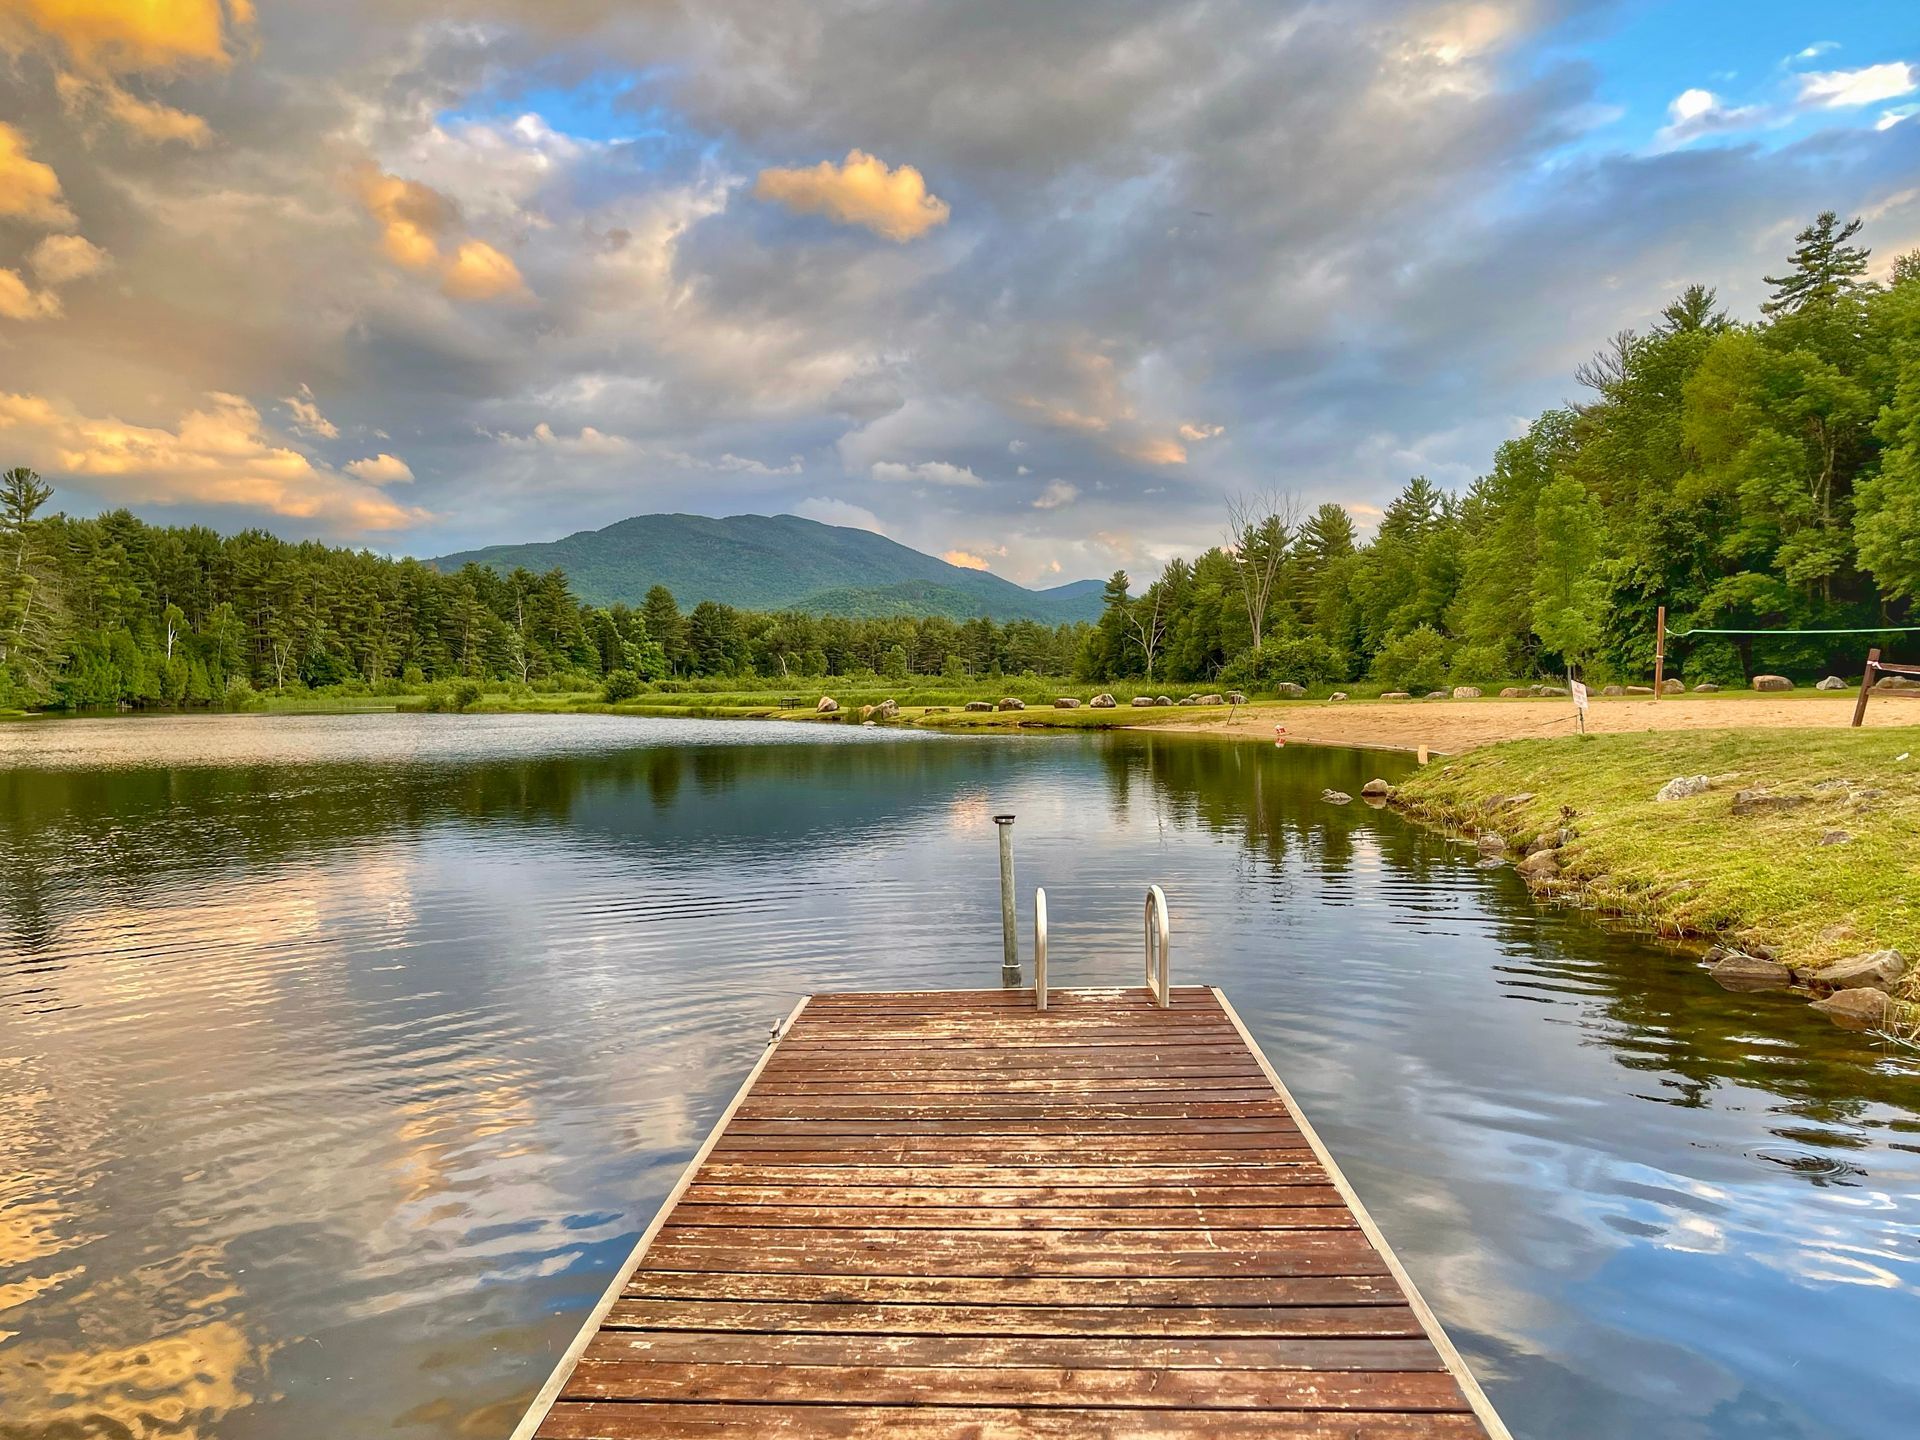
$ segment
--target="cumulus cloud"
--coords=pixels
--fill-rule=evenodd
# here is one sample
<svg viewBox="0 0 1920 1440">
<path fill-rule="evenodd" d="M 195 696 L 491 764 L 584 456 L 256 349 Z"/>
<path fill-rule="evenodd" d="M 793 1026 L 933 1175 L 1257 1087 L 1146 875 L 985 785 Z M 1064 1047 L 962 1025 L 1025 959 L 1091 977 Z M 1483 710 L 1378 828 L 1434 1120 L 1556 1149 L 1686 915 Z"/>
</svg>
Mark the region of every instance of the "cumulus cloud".
<svg viewBox="0 0 1920 1440">
<path fill-rule="evenodd" d="M 576 434 L 569 436 L 556 432 L 550 423 L 542 421 L 527 435 L 521 436 L 503 431 L 494 437 L 500 444 L 517 449 L 546 449 L 568 454 L 605 456 L 625 454 L 632 449 L 632 442 L 622 435 L 605 433 L 592 426 L 583 426 Z"/>
<path fill-rule="evenodd" d="M 460 211 L 448 197 L 428 185 L 383 172 L 369 163 L 355 169 L 352 181 L 362 205 L 381 228 L 381 249 L 389 260 L 408 271 L 439 273 L 443 292 L 455 300 L 484 301 L 523 297 L 528 292 L 514 260 L 483 240 L 456 238 Z M 443 253 L 446 245 L 453 245 L 451 256 Z"/>
<path fill-rule="evenodd" d="M 198 504 L 230 507 L 308 522 L 345 535 L 405 528 L 430 518 L 424 510 L 401 506 L 362 480 L 330 470 L 265 435 L 257 410 L 241 396 L 215 392 L 170 428 L 132 424 L 113 417 L 89 417 L 41 396 L 0 392 L 0 429 L 10 450 L 54 480 L 75 476 L 117 503 Z"/>
<path fill-rule="evenodd" d="M 914 483 L 945 487 L 970 488 L 982 486 L 984 481 L 969 468 L 942 461 L 929 461 L 912 464 L 893 462 L 877 462 L 871 468 L 872 479 L 884 483 Z"/>
<path fill-rule="evenodd" d="M 47 286 L 63 286 L 99 274 L 111 265 L 111 258 L 104 250 L 81 235 L 46 235 L 29 254 L 26 261 L 36 276 Z"/>
<path fill-rule="evenodd" d="M 1768 114 L 1764 106 L 1730 106 L 1720 96 L 1705 88 L 1691 88 L 1681 93 L 1668 106 L 1669 123 L 1658 132 L 1656 142 L 1662 148 L 1677 148 L 1704 136 L 1749 128 L 1764 121 Z"/>
<path fill-rule="evenodd" d="M 412 483 L 415 478 L 412 470 L 402 459 L 383 452 L 374 456 L 354 461 L 344 467 L 347 473 L 372 485 L 381 486 Z"/>
<path fill-rule="evenodd" d="M 1848 71 L 1813 72 L 1800 77 L 1798 97 L 1801 104 L 1825 108 L 1849 108 L 1871 104 L 1907 95 L 1920 88 L 1920 67 L 1906 62 L 1890 62 Z"/>
<path fill-rule="evenodd" d="M 477 301 L 496 300 L 524 296 L 527 289 L 518 268 L 509 257 L 485 242 L 471 239 L 461 243 L 443 273 L 442 288 L 451 298 Z"/>
<path fill-rule="evenodd" d="M 760 171 L 753 194 L 801 213 L 821 214 L 839 224 L 862 226 L 881 236 L 901 243 L 914 239 L 949 220 L 950 205 L 929 193 L 920 170 L 906 163 L 892 169 L 874 155 L 854 148 L 840 165 L 825 160 L 810 168 L 771 168 Z"/>
<path fill-rule="evenodd" d="M 990 570 L 990 564 L 987 559 L 962 549 L 952 549 L 943 552 L 940 558 L 950 564 L 960 568 L 983 571 Z"/>
<path fill-rule="evenodd" d="M 252 0 L 141 0 L 137 3 L 116 3 L 112 0 L 8 0 L 0 9 L 0 48 L 12 54 L 44 53 L 54 66 L 58 94 L 72 110 L 94 110 L 146 141 L 182 141 L 199 147 L 212 135 L 204 119 L 165 103 L 135 95 L 122 82 L 134 75 L 162 80 L 189 68 L 227 69 L 255 18 Z"/>
<path fill-rule="evenodd" d="M 36 290 L 27 283 L 18 272 L 10 269 L 0 269 L 0 318 L 25 322 L 53 319 L 62 313 L 63 308 L 57 295 L 47 290 Z"/>
<path fill-rule="evenodd" d="M 1185 422 L 1179 426 L 1178 433 L 1181 438 L 1191 442 L 1203 442 L 1217 437 L 1225 433 L 1224 425 L 1189 422 Z"/>
<path fill-rule="evenodd" d="M 1076 486 L 1062 480 L 1056 479 L 1049 482 L 1038 497 L 1032 502 L 1035 509 L 1048 510 L 1060 508 L 1071 504 L 1079 498 L 1080 491 Z"/>
<path fill-rule="evenodd" d="M 292 429 L 298 434 L 330 439 L 339 438 L 339 428 L 322 413 L 309 386 L 302 382 L 296 394 L 284 397 L 281 402 L 292 416 Z"/>
<path fill-rule="evenodd" d="M 64 200 L 60 181 L 52 166 L 32 158 L 28 143 L 19 130 L 0 121 L 0 217 L 52 229 L 66 230 L 75 225 L 76 217 Z"/>
</svg>

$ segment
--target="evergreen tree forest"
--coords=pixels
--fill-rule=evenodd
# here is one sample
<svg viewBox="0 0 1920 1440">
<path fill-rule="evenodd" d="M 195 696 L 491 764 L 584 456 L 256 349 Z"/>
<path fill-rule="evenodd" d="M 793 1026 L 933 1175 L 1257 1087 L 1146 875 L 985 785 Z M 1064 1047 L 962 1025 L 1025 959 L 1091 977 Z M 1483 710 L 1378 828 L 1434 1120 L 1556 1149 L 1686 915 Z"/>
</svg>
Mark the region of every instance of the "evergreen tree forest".
<svg viewBox="0 0 1920 1440">
<path fill-rule="evenodd" d="M 1414 477 L 1393 501 L 1367 544 L 1337 504 L 1300 517 L 1275 498 L 1234 519 L 1232 543 L 1170 567 L 1140 598 L 1127 599 L 1125 576 L 1115 575 L 1084 663 L 1089 674 L 1195 680 L 1218 677 L 1248 687 L 1370 679 L 1395 690 L 1564 673 L 1577 665 L 1592 679 L 1649 675 L 1657 607 L 1667 607 L 1670 629 L 1779 631 L 1920 626 L 1920 251 L 1898 259 L 1886 285 L 1871 283 L 1859 225 L 1826 213 L 1806 228 L 1756 321 L 1737 321 L 1700 285 L 1679 294 L 1646 333 L 1622 332 L 1576 374 L 1584 397 L 1542 415 L 1496 453 L 1491 471 L 1458 496 Z M 1774 634 L 1685 640 L 1672 650 L 1668 670 L 1694 682 L 1740 683 L 1758 672 L 1856 674 L 1872 635 L 1828 637 Z M 1920 655 L 1920 635 L 1883 641 Z"/>
<path fill-rule="evenodd" d="M 1337 503 L 1303 514 L 1281 493 L 1231 507 L 1225 543 L 1167 568 L 1137 596 L 1123 571 L 1109 580 L 1101 619 L 1092 627 L 928 618 L 859 619 L 751 612 L 708 601 L 687 612 L 660 586 L 637 608 L 582 605 L 561 572 L 438 571 L 419 562 L 267 535 L 151 525 L 122 510 L 86 520 L 48 512 L 51 488 L 24 468 L 0 475 L 0 708 L 225 705 L 299 687 L 394 694 L 457 680 L 632 695 L 649 683 L 717 676 L 785 681 L 824 675 L 984 677 L 1017 674 L 1262 688 L 1367 681 L 1407 691 L 1583 670 L 1591 680 L 1648 673 L 1656 607 L 1666 605 L 1671 627 L 1771 632 L 1904 626 L 1920 618 L 1920 253 L 1900 258 L 1885 285 L 1871 282 L 1859 224 L 1827 213 L 1804 230 L 1756 319 L 1736 320 L 1704 286 L 1684 290 L 1646 333 L 1621 332 L 1575 375 L 1583 397 L 1539 416 L 1462 495 L 1413 477 L 1365 541 Z M 1871 638 L 1773 635 L 1704 638 L 1675 647 L 1669 669 L 1691 681 L 1740 682 L 1758 671 L 1854 673 Z"/>
</svg>

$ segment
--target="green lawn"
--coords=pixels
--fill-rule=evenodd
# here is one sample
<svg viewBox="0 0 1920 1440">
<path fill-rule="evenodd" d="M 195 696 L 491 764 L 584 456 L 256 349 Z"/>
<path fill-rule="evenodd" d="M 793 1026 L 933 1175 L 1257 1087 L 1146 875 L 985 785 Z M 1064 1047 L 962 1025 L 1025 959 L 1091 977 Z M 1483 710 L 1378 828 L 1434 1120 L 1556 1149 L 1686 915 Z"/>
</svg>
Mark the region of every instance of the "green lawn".
<svg viewBox="0 0 1920 1440">
<path fill-rule="evenodd" d="M 1674 935 L 1712 936 L 1771 947 L 1788 964 L 1814 964 L 1889 946 L 1920 963 L 1920 726 L 1894 729 L 1727 731 L 1526 740 L 1487 747 L 1423 770 L 1396 797 L 1425 818 L 1504 835 L 1512 847 L 1564 826 L 1574 834 L 1558 853 L 1571 898 Z M 1670 779 L 1699 774 L 1715 779 L 1711 790 L 1662 803 L 1653 796 Z M 1761 790 L 1787 803 L 1736 815 L 1737 794 Z M 1920 975 L 1908 976 L 1908 994 L 1920 999 Z"/>
</svg>

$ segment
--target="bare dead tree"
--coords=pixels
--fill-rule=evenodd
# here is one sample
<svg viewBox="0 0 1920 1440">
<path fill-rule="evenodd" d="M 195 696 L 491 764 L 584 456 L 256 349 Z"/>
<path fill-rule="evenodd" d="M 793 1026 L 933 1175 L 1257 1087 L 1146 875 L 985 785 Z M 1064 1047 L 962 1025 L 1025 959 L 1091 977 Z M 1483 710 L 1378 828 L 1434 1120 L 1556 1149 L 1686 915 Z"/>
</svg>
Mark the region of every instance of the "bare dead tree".
<svg viewBox="0 0 1920 1440">
<path fill-rule="evenodd" d="M 1228 497 L 1226 552 L 1233 565 L 1247 613 L 1254 650 L 1260 649 L 1267 613 L 1277 589 L 1280 573 L 1303 511 L 1299 496 L 1291 491 L 1271 490 L 1250 495 L 1235 495 Z"/>
<path fill-rule="evenodd" d="M 1166 613 L 1165 587 L 1157 583 L 1149 587 L 1146 595 L 1125 610 L 1125 622 L 1132 639 L 1142 649 L 1145 660 L 1145 678 L 1151 682 L 1154 660 L 1168 628 L 1170 618 Z"/>
</svg>

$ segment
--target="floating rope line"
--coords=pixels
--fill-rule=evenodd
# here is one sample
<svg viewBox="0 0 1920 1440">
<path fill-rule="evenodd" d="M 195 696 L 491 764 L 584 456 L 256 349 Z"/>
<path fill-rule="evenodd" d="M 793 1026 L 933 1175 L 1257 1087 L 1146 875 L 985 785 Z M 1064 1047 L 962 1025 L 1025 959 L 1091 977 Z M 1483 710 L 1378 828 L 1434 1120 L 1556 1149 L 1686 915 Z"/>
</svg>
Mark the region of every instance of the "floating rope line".
<svg viewBox="0 0 1920 1440">
<path fill-rule="evenodd" d="M 1684 638 L 1696 635 L 1810 636 L 1841 635 L 1876 635 L 1910 633 L 1920 633 L 1920 626 L 1899 627 L 1886 626 L 1869 628 L 1785 630 L 1775 629 L 1727 629 L 1695 628 L 1682 631 L 1667 631 L 1668 639 Z"/>
</svg>

